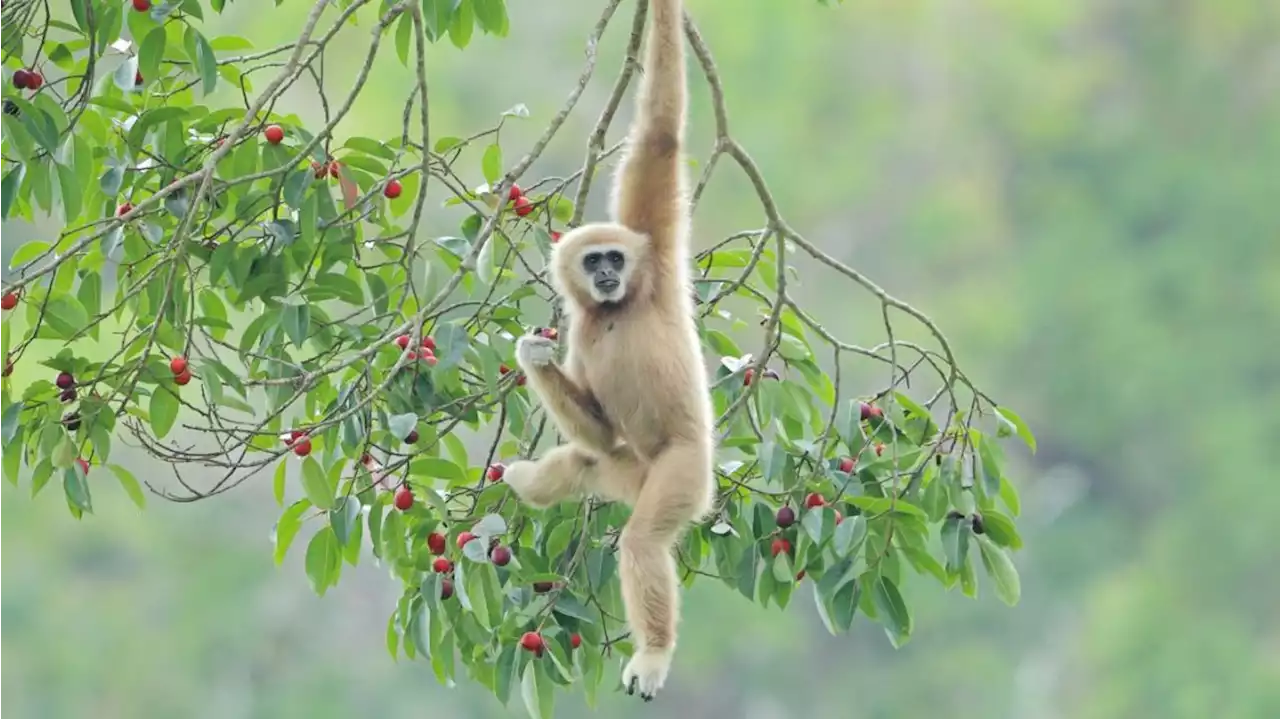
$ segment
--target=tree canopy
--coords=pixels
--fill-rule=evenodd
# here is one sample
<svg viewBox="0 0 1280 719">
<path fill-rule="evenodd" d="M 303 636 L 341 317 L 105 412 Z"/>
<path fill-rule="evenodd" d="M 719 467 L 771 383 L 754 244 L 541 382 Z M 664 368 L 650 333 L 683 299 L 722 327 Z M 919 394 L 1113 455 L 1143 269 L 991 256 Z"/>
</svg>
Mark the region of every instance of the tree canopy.
<svg viewBox="0 0 1280 719">
<path fill-rule="evenodd" d="M 510 27 L 503 0 L 317 0 L 294 42 L 260 50 L 249 37 L 205 35 L 205 16 L 226 9 L 223 0 L 70 0 L 63 18 L 43 2 L 11 0 L 3 7 L 5 74 L 1 188 L 3 219 L 54 217 L 63 231 L 14 252 L 3 287 L 3 462 L 5 479 L 37 496 L 55 479 L 74 518 L 92 513 L 96 493 L 123 490 L 142 508 L 150 495 L 174 502 L 209 501 L 251 481 L 271 481 L 281 512 L 274 534 L 276 562 L 297 544 L 312 588 L 322 595 L 359 561 L 377 561 L 404 585 L 401 601 L 388 609 L 387 647 L 392 656 L 427 661 L 442 683 L 466 677 L 491 689 L 505 703 L 518 690 L 533 716 L 550 716 L 557 685 L 594 695 L 615 658 L 631 651 L 621 610 L 613 549 L 628 509 L 592 499 L 537 511 L 520 504 L 501 481 L 503 463 L 555 445 L 557 438 L 513 363 L 514 340 L 530 331 L 560 337 L 561 308 L 546 278 L 546 261 L 559 233 L 582 222 L 622 132 L 616 119 L 638 67 L 625 60 L 588 136 L 579 170 L 536 178 L 535 168 L 596 74 L 597 47 L 621 0 L 607 0 L 585 44 L 585 64 L 562 105 L 528 147 L 504 142 L 505 126 L 538 120 L 520 104 L 468 135 L 446 136 L 434 128 L 429 83 L 428 44 L 466 50 L 475 32 L 505 37 Z M 713 518 L 689 531 L 676 552 L 683 582 L 716 581 L 762 605 L 787 606 L 797 591 L 807 591 L 830 632 L 845 632 L 859 612 L 882 625 L 895 647 L 911 639 L 913 621 L 902 575 L 912 571 L 976 597 L 980 563 L 993 592 L 1010 605 L 1018 601 L 1018 494 L 1004 467 L 1003 440 L 1036 441 L 1021 418 L 970 382 L 943 331 L 922 312 L 814 244 L 789 224 L 748 150 L 735 139 L 710 45 L 691 21 L 686 32 L 715 114 L 715 143 L 695 164 L 694 208 L 708 183 L 731 167 L 745 174 L 758 202 L 740 232 L 699 240 L 694 269 L 699 330 L 715 366 L 711 393 L 718 417 L 718 504 Z M 795 257 L 823 264 L 845 280 L 829 296 L 868 292 L 878 307 L 882 342 L 839 337 L 807 313 L 790 288 L 804 284 Z M 392 52 L 417 80 L 402 93 L 400 133 L 372 138 L 343 122 L 366 88 L 376 57 Z M 884 372 L 880 387 L 852 388 L 839 369 L 850 358 Z M 363 57 L 334 57 L 329 43 L 342 31 L 366 34 Z M 136 443 L 154 458 L 145 468 L 112 462 L 113 443 Z M 637 0 L 625 56 L 636 58 L 648 3 Z M 351 86 L 336 89 L 325 68 L 338 61 L 357 67 Z M 419 229 L 427 215 L 450 217 L 456 232 L 426 237 Z M 44 377 L 16 387 L 9 374 L 20 363 L 45 367 Z M 302 91 L 316 96 L 319 111 L 304 116 L 287 111 Z M 216 468 L 221 479 L 201 485 L 183 475 L 191 467 Z M 523 651 L 519 639 L 540 631 L 546 652 Z"/>
</svg>

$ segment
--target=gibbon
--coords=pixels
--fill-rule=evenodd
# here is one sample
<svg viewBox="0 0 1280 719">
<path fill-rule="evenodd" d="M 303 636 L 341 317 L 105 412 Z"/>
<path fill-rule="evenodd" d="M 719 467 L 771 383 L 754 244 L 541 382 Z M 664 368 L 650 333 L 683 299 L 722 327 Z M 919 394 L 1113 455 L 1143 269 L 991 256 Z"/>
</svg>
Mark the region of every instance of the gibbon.
<svg viewBox="0 0 1280 719">
<path fill-rule="evenodd" d="M 612 222 L 586 224 L 567 233 L 555 247 L 550 261 L 552 282 L 564 300 L 568 317 L 567 353 L 563 365 L 555 364 L 555 344 L 539 335 L 521 337 L 516 344 L 517 361 L 568 444 L 553 449 L 538 461 L 516 461 L 506 470 L 505 481 L 528 505 L 543 506 L 586 494 L 626 502 L 634 509 L 619 539 L 620 578 L 626 612 L 636 650 L 621 676 L 626 692 L 651 700 L 666 680 L 675 647 L 678 610 L 678 581 L 672 549 L 687 526 L 709 514 L 714 496 L 713 409 L 695 321 L 689 273 L 689 212 L 682 158 L 686 97 L 681 0 L 653 0 L 636 111 L 611 195 Z"/>
</svg>

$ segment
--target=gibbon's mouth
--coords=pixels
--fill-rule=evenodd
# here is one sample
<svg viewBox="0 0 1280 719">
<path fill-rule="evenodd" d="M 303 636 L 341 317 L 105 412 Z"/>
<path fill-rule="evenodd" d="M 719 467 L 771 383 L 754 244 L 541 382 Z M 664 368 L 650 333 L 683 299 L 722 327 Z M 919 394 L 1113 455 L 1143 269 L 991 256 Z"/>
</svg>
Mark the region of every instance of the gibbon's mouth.
<svg viewBox="0 0 1280 719">
<path fill-rule="evenodd" d="M 611 294 L 617 290 L 620 285 L 620 280 L 613 278 L 597 280 L 594 284 L 597 290 L 607 294 Z"/>
</svg>

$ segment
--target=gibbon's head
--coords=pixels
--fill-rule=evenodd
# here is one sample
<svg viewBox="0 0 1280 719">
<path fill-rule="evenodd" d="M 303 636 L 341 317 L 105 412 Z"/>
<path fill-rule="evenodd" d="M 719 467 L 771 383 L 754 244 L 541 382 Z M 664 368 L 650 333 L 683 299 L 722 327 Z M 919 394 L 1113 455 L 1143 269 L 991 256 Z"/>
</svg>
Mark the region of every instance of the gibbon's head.
<svg viewBox="0 0 1280 719">
<path fill-rule="evenodd" d="M 630 299 L 643 295 L 647 290 L 649 282 L 647 237 L 623 226 L 611 223 L 597 223 L 582 226 L 565 234 L 553 249 L 552 264 L 552 278 L 559 292 L 581 308 L 620 308 Z"/>
</svg>

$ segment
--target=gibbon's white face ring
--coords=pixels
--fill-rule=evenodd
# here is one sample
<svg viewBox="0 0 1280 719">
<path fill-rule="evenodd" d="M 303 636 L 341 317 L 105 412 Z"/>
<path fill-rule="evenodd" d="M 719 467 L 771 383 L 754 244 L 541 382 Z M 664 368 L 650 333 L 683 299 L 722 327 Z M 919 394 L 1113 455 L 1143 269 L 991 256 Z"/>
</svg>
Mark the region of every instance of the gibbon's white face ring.
<svg viewBox="0 0 1280 719">
<path fill-rule="evenodd" d="M 594 300 L 599 303 L 620 302 L 626 295 L 628 283 L 634 264 L 630 251 L 624 245 L 616 243 L 598 243 L 582 248 L 575 257 L 575 265 L 582 274 L 583 282 Z"/>
</svg>

